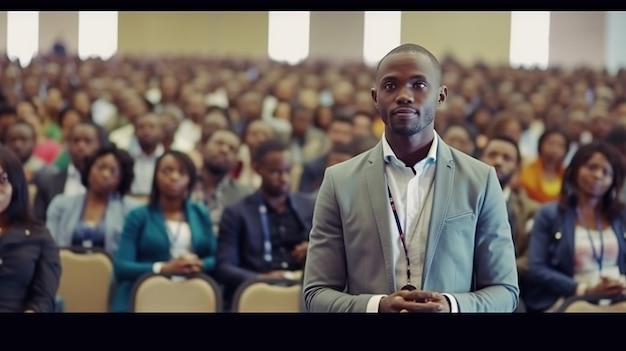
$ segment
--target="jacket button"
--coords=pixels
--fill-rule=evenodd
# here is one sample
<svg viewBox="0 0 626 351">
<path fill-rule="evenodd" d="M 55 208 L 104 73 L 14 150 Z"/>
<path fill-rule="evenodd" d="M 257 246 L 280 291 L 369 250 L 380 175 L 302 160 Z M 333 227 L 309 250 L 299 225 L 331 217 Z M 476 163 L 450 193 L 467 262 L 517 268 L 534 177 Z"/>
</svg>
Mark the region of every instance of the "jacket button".
<svg viewBox="0 0 626 351">
<path fill-rule="evenodd" d="M 25 230 L 25 235 L 28 236 L 30 235 L 30 230 L 28 229 Z"/>
<path fill-rule="evenodd" d="M 0 265 L 4 264 L 3 263 L 2 259 L 0 257 Z"/>
<path fill-rule="evenodd" d="M 555 239 L 559 240 L 559 238 L 560 240 L 562 236 L 561 232 L 557 232 L 555 235 Z"/>
</svg>

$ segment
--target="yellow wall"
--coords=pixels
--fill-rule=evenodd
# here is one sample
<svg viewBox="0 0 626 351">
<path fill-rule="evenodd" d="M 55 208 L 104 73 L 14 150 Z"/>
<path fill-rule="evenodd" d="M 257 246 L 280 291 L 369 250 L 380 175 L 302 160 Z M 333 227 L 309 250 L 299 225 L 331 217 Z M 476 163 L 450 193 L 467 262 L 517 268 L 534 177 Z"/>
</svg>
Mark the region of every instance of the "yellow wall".
<svg viewBox="0 0 626 351">
<path fill-rule="evenodd" d="M 246 12 L 123 12 L 119 12 L 119 54 L 189 54 L 234 55 L 263 58 L 267 56 L 268 15 L 266 11 Z M 473 63 L 478 59 L 497 64 L 508 64 L 510 35 L 510 12 L 424 12 L 412 11 L 403 13 L 402 22 L 402 42 L 415 42 L 423 45 L 439 57 L 447 53 L 451 53 L 464 63 Z M 352 22 L 343 22 L 335 30 L 327 28 L 329 21 L 312 21 L 312 25 L 317 23 L 325 28 L 311 29 L 313 34 L 322 31 L 335 33 L 339 36 L 343 33 L 363 32 L 362 27 L 349 31 L 344 27 Z M 316 48 L 316 56 L 324 56 L 330 59 L 339 54 L 331 43 Z M 326 54 L 319 52 L 325 46 L 328 50 Z M 337 37 L 336 41 L 341 42 L 345 38 Z M 357 53 L 352 57 L 361 57 L 361 53 Z M 324 40 L 334 40 L 329 37 Z"/>
<path fill-rule="evenodd" d="M 481 59 L 488 63 L 497 64 L 509 64 L 510 29 L 511 17 L 510 12 L 449 12 L 411 11 L 402 13 L 402 42 L 414 42 L 427 48 L 439 58 L 449 53 L 464 63 L 471 64 Z"/>
<path fill-rule="evenodd" d="M 143 54 L 190 55 L 199 54 L 204 55 L 208 54 L 221 56 L 226 55 L 241 55 L 249 57 L 265 57 L 267 53 L 267 47 L 268 19 L 267 12 L 228 12 L 210 11 L 188 12 L 123 12 L 119 12 L 118 50 L 119 54 Z"/>
</svg>

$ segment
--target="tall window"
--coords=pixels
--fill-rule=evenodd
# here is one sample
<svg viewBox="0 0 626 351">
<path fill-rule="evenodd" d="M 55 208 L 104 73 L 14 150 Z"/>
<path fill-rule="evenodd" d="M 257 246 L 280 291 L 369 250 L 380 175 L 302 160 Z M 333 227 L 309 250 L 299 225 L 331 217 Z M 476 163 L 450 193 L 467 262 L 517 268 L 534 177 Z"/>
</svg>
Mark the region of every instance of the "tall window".
<svg viewBox="0 0 626 351">
<path fill-rule="evenodd" d="M 98 57 L 106 61 L 117 52 L 118 38 L 118 11 L 79 11 L 78 18 L 78 54 L 81 60 Z"/>
<path fill-rule="evenodd" d="M 549 58 L 550 11 L 535 12 L 531 11 L 511 11 L 511 26 L 510 49 L 509 59 L 511 67 L 537 67 L 543 69 L 548 68 Z"/>
<path fill-rule="evenodd" d="M 389 51 L 401 43 L 401 19 L 402 13 L 399 11 L 366 11 L 364 14 L 364 28 L 363 57 L 366 64 L 375 65 Z"/>
<path fill-rule="evenodd" d="M 310 15 L 310 11 L 269 11 L 268 50 L 268 55 L 270 59 L 291 64 L 296 64 L 307 58 L 309 54 Z"/>
<path fill-rule="evenodd" d="M 7 55 L 11 61 L 19 60 L 20 65 L 23 67 L 27 66 L 38 53 L 39 37 L 39 11 L 7 11 Z"/>
</svg>

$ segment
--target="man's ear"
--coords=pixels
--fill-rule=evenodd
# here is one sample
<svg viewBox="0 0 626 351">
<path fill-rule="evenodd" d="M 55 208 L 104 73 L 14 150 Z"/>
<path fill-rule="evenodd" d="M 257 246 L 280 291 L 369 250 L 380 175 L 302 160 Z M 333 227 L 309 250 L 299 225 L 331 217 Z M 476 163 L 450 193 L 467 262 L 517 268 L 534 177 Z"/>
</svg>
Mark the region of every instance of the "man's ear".
<svg viewBox="0 0 626 351">
<path fill-rule="evenodd" d="M 379 106 L 377 102 L 377 92 L 375 88 L 371 88 L 371 94 L 376 110 L 378 111 Z"/>
<path fill-rule="evenodd" d="M 439 88 L 439 94 L 437 105 L 438 107 L 444 104 L 447 99 L 448 93 L 447 87 L 444 85 Z"/>
</svg>

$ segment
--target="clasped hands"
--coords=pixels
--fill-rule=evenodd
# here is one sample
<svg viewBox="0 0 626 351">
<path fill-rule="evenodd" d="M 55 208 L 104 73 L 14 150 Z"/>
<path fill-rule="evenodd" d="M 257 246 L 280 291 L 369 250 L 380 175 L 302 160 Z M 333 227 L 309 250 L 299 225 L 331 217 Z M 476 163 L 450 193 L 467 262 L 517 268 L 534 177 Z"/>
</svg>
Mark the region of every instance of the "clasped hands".
<svg viewBox="0 0 626 351">
<path fill-rule="evenodd" d="M 404 290 L 400 290 L 382 298 L 379 303 L 379 313 L 450 313 L 450 307 L 447 298 L 440 293 L 431 291 L 415 290 L 410 291 Z"/>
<path fill-rule="evenodd" d="M 161 271 L 168 274 L 185 274 L 198 273 L 202 271 L 202 262 L 196 254 L 191 253 L 187 253 L 172 259 L 163 265 Z"/>
</svg>

